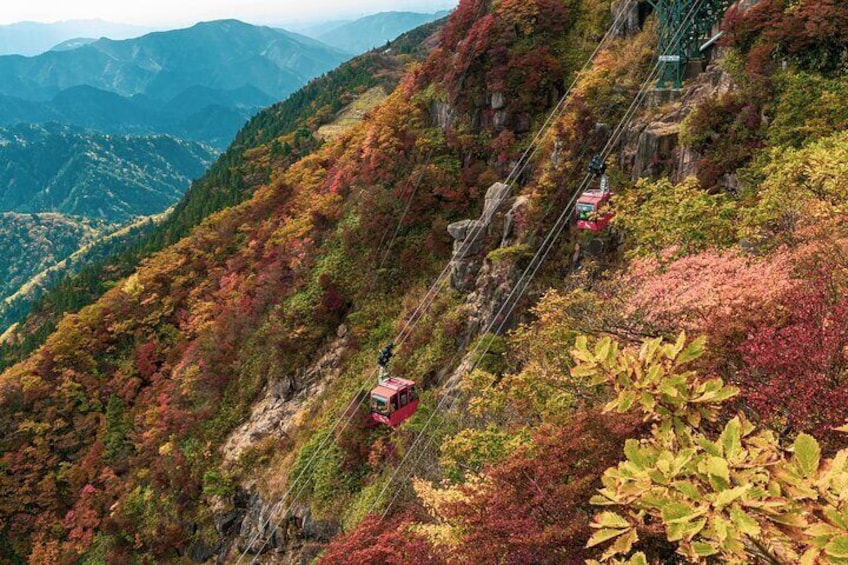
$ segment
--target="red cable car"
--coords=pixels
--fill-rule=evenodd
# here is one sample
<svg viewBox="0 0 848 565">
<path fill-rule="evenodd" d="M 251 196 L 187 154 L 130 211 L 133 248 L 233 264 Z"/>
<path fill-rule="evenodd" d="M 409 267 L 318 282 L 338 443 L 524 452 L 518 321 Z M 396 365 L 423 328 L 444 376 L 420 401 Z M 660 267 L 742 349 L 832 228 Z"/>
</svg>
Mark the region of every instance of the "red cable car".
<svg viewBox="0 0 848 565">
<path fill-rule="evenodd" d="M 577 229 L 589 230 L 599 232 L 605 229 L 609 224 L 614 214 L 609 208 L 609 202 L 612 194 L 609 190 L 609 183 L 606 173 L 606 165 L 600 155 L 595 155 L 589 165 L 589 171 L 599 178 L 599 189 L 584 191 L 576 202 Z"/>
<path fill-rule="evenodd" d="M 614 214 L 608 207 L 612 193 L 608 191 L 596 190 L 591 190 L 583 192 L 576 203 L 577 224 L 578 229 L 588 230 L 599 232 L 605 229 L 609 224 Z"/>
<path fill-rule="evenodd" d="M 372 420 L 395 428 L 414 414 L 417 410 L 419 402 L 418 394 L 414 382 L 409 380 L 398 378 L 390 377 L 382 380 L 370 393 L 370 408 Z"/>
</svg>

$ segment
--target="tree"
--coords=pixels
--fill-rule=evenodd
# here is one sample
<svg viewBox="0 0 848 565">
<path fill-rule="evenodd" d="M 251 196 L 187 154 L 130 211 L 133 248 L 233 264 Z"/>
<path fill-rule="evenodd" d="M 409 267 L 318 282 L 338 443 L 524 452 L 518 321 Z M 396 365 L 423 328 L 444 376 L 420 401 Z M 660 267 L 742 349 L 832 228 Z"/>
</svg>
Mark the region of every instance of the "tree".
<svg viewBox="0 0 848 565">
<path fill-rule="evenodd" d="M 828 217 L 837 217 L 845 212 L 845 203 L 848 197 L 848 133 L 840 132 L 819 140 L 800 149 L 775 148 L 769 156 L 769 164 L 763 168 L 764 179 L 757 189 L 756 204 L 744 213 L 743 217 L 751 235 L 763 237 L 794 237 L 799 229 L 827 221 Z"/>
<path fill-rule="evenodd" d="M 630 239 L 629 246 L 632 253 L 641 255 L 652 254 L 657 255 L 674 245 L 680 254 L 691 254 L 713 247 L 722 248 L 737 241 L 737 221 L 736 203 L 724 194 L 710 195 L 700 189 L 698 181 L 691 177 L 683 182 L 675 185 L 666 179 L 653 182 L 640 180 L 634 189 L 615 201 L 616 215 L 613 221 Z"/>
<path fill-rule="evenodd" d="M 680 258 L 664 266 L 656 259 L 637 259 L 632 264 L 626 284 L 633 290 L 627 300 L 625 315 L 643 320 L 649 328 L 673 334 L 682 330 L 708 334 L 711 345 L 723 353 L 738 346 L 750 328 L 762 323 L 776 323 L 779 316 L 777 307 L 783 299 L 799 282 L 792 277 L 798 258 L 793 251 L 781 249 L 763 258 L 747 256 L 737 251 L 705 251 L 695 255 Z"/>
<path fill-rule="evenodd" d="M 627 438 L 640 435 L 645 429 L 638 417 L 605 416 L 593 410 L 574 414 L 569 423 L 561 426 L 543 426 L 534 434 L 532 443 L 520 448 L 508 458 L 484 470 L 481 477 L 469 479 L 463 486 L 438 488 L 417 486 L 416 490 L 434 515 L 437 526 L 423 528 L 433 542 L 447 551 L 451 563 L 551 564 L 576 563 L 588 555 L 583 548 L 590 535 L 585 516 L 591 511 L 587 501 L 598 484 L 597 479 L 604 467 L 614 461 Z"/>
<path fill-rule="evenodd" d="M 848 420 L 848 360 L 845 355 L 848 344 L 848 298 L 844 297 L 831 276 L 818 276 L 789 293 L 781 303 L 785 318 L 781 325 L 761 324 L 749 330 L 748 337 L 740 347 L 744 362 L 739 381 L 743 388 L 745 401 L 768 423 L 793 432 L 808 431 L 830 445 L 845 443 L 843 438 L 833 437 L 832 428 Z"/>
<path fill-rule="evenodd" d="M 319 565 L 346 565 L 352 563 L 364 565 L 406 565 L 413 563 L 424 565 L 442 565 L 446 563 L 432 547 L 422 535 L 418 534 L 411 529 L 412 523 L 408 516 L 399 515 L 389 520 L 381 520 L 379 516 L 370 516 L 363 520 L 356 529 L 335 538 L 318 560 Z"/>
<path fill-rule="evenodd" d="M 738 394 L 739 390 L 725 385 L 720 379 L 703 379 L 685 366 L 703 353 L 703 338 L 687 344 L 685 333 L 673 344 L 657 339 L 647 341 L 639 348 L 621 348 L 608 338 L 600 339 L 592 350 L 586 338 L 580 339 L 572 353 L 578 362 L 572 372 L 576 378 L 586 378 L 614 389 L 615 399 L 603 409 L 609 413 L 626 413 L 635 408 L 653 425 L 649 438 L 627 440 L 624 450 L 626 460 L 604 471 L 603 486 L 591 502 L 609 509 L 597 513 L 591 525 L 595 532 L 587 547 L 608 546 L 600 562 L 646 564 L 650 556 L 643 552 L 633 552 L 643 534 L 659 527 L 687 560 L 698 563 L 708 558 L 739 565 L 754 562 L 781 563 L 844 563 L 848 556 L 848 450 L 840 451 L 833 459 L 823 459 L 819 445 L 811 435 L 798 434 L 788 455 L 772 430 L 759 431 L 741 413 L 716 430 L 722 403 Z"/>
<path fill-rule="evenodd" d="M 848 6 L 838 0 L 763 0 L 752 6 L 745 7 L 737 5 L 729 10 L 725 18 L 724 27 L 728 33 L 727 42 L 738 47 L 748 58 L 749 71 L 755 73 L 768 73 L 778 66 L 774 63 L 782 59 L 788 60 L 803 69 L 829 73 L 838 71 L 843 68 L 845 55 L 848 50 Z"/>
</svg>

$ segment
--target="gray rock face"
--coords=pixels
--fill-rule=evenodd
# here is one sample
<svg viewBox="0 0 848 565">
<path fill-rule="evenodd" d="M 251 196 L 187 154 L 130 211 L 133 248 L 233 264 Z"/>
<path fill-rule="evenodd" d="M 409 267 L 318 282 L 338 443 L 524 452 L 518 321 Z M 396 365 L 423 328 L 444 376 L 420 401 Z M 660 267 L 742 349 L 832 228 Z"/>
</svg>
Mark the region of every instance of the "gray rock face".
<svg viewBox="0 0 848 565">
<path fill-rule="evenodd" d="M 648 106 L 660 108 L 661 112 L 650 116 L 646 119 L 638 120 L 630 127 L 625 135 L 619 156 L 620 165 L 624 168 L 630 168 L 632 180 L 667 172 L 675 183 L 696 173 L 696 163 L 701 157 L 689 148 L 680 146 L 679 136 L 682 123 L 692 110 L 703 100 L 719 97 L 733 88 L 731 76 L 718 65 L 710 65 L 707 70 L 696 77 L 683 92 L 678 92 L 671 95 L 669 91 L 654 91 L 648 102 Z M 722 184 L 724 188 L 732 189 L 732 179 L 726 179 Z"/>
<path fill-rule="evenodd" d="M 305 546 L 309 546 L 311 542 L 326 543 L 341 531 L 340 524 L 334 521 L 315 520 L 308 505 L 296 504 L 290 508 L 263 499 L 258 495 L 253 495 L 246 510 L 237 542 L 233 548 L 240 556 L 243 552 L 250 557 L 268 553 L 287 554 L 290 558 L 302 553 Z"/>
<path fill-rule="evenodd" d="M 430 104 L 430 119 L 431 123 L 443 130 L 447 130 L 452 120 L 452 112 L 451 107 L 447 104 L 439 101 L 435 101 Z"/>
<path fill-rule="evenodd" d="M 503 183 L 498 182 L 489 187 L 485 196 L 483 212 L 478 220 L 463 220 L 449 225 L 447 229 L 454 241 L 451 268 L 451 286 L 462 292 L 468 292 L 473 286 L 476 275 L 482 265 L 483 261 L 479 254 L 492 230 L 493 219 L 500 209 L 513 205 L 509 197 L 510 187 Z"/>
<path fill-rule="evenodd" d="M 641 25 L 639 11 L 639 6 L 640 2 L 637 0 L 625 0 L 611 5 L 611 13 L 613 20 L 619 22 L 614 31 L 614 35 L 618 38 L 627 38 L 635 35 L 641 30 Z"/>
<path fill-rule="evenodd" d="M 506 101 L 505 96 L 503 92 L 494 92 L 491 96 L 491 108 L 494 110 L 499 110 L 503 109 L 506 105 Z"/>
<path fill-rule="evenodd" d="M 262 398 L 254 404 L 250 418 L 230 435 L 222 448 L 222 453 L 226 462 L 233 464 L 252 446 L 263 439 L 273 436 L 281 439 L 287 436 L 297 415 L 314 396 L 318 394 L 337 377 L 340 369 L 340 359 L 348 342 L 346 333 L 327 345 L 323 354 L 311 367 L 305 368 L 293 375 L 287 375 L 269 381 Z"/>
<path fill-rule="evenodd" d="M 680 123 L 666 123 L 660 122 L 651 124 L 641 132 L 638 139 L 635 162 L 633 167 L 632 176 L 634 180 L 657 173 L 656 166 L 669 162 L 678 146 Z"/>
<path fill-rule="evenodd" d="M 503 205 L 511 188 L 506 183 L 497 182 L 490 186 L 485 196 L 483 213 L 480 220 L 488 225 L 494 215 Z"/>
<path fill-rule="evenodd" d="M 529 197 L 522 195 L 515 199 L 511 207 L 505 216 L 502 237 L 500 247 L 506 247 L 514 244 L 515 236 L 515 230 L 516 220 L 526 206 L 529 202 Z"/>
</svg>

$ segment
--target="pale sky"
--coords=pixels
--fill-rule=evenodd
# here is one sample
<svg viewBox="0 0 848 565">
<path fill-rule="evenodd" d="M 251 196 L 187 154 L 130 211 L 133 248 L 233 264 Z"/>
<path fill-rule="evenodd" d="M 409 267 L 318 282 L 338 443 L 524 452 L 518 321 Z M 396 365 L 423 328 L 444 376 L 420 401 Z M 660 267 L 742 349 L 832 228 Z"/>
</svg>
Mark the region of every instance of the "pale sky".
<svg viewBox="0 0 848 565">
<path fill-rule="evenodd" d="M 455 7 L 458 0 L 204 0 L 0 0 L 0 25 L 24 21 L 53 22 L 74 19 L 96 19 L 155 27 L 164 27 L 193 24 L 199 21 L 232 18 L 259 24 L 280 24 L 292 22 L 324 21 L 355 18 L 360 16 L 383 11 L 403 11 L 432 12 Z"/>
</svg>

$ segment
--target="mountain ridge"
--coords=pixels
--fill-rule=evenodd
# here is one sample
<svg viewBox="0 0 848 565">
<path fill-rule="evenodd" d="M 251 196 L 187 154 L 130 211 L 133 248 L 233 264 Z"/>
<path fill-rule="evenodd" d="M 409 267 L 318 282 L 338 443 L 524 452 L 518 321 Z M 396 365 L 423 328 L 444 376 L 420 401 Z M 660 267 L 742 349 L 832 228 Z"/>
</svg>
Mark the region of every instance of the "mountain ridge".
<svg viewBox="0 0 848 565">
<path fill-rule="evenodd" d="M 446 10 L 432 13 L 407 12 L 393 11 L 377 13 L 347 22 L 343 22 L 326 30 L 319 30 L 314 37 L 322 42 L 336 47 L 350 53 L 358 54 L 377 47 L 381 47 L 404 32 L 447 16 L 450 12 Z"/>
<path fill-rule="evenodd" d="M 104 38 L 74 49 L 48 52 L 34 57 L 0 56 L 0 94 L 5 102 L 0 111 L 0 124 L 10 125 L 20 122 L 58 121 L 111 133 L 167 133 L 224 148 L 245 121 L 261 108 L 286 97 L 314 77 L 332 69 L 348 57 L 336 49 L 285 31 L 247 24 L 235 19 L 199 23 L 184 29 L 150 33 L 137 38 L 118 41 Z M 198 87 L 214 95 L 206 97 L 207 104 L 186 104 Z"/>
</svg>

